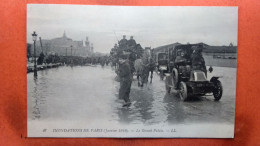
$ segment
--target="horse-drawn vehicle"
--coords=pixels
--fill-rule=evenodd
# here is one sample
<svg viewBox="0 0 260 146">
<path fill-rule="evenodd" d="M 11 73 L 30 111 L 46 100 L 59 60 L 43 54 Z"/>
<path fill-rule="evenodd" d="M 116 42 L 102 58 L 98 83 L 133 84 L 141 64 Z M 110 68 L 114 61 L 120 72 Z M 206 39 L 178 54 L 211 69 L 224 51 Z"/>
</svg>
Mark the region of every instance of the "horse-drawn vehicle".
<svg viewBox="0 0 260 146">
<path fill-rule="evenodd" d="M 221 83 L 218 79 L 220 77 L 212 77 L 209 82 L 207 79 L 207 73 L 205 64 L 204 60 L 202 56 L 202 46 L 199 44 L 180 45 L 169 51 L 169 62 L 168 64 L 169 72 L 165 73 L 166 77 L 165 83 L 167 92 L 170 93 L 171 90 L 175 90 L 178 91 L 180 98 L 184 101 L 188 99 L 188 97 L 197 96 L 202 96 L 208 93 L 212 93 L 216 101 L 220 100 L 223 91 Z"/>
</svg>

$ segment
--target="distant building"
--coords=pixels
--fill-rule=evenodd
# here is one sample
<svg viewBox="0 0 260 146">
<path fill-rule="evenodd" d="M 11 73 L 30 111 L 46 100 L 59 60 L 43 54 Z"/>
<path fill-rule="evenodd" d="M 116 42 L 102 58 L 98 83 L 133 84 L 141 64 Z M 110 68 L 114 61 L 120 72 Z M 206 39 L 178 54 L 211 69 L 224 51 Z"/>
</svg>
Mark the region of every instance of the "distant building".
<svg viewBox="0 0 260 146">
<path fill-rule="evenodd" d="M 202 45 L 204 49 L 203 50 L 204 53 L 236 53 L 237 51 L 237 46 L 230 45 L 228 46 L 211 46 L 201 42 L 202 43 L 198 43 L 198 44 Z M 154 51 L 155 53 L 160 52 L 166 52 L 169 50 L 167 49 L 173 48 L 178 45 L 183 45 L 177 42 L 175 43 L 169 44 L 161 46 L 154 48 Z M 189 44 L 188 42 L 187 44 Z"/>
<path fill-rule="evenodd" d="M 70 39 L 72 38 L 67 37 L 65 32 L 64 32 L 62 37 L 52 39 L 48 40 L 46 39 L 42 39 L 42 47 L 41 47 L 39 39 L 36 43 L 37 47 L 37 56 L 42 51 L 46 54 L 55 53 L 61 56 L 84 56 L 82 57 L 91 56 L 93 53 L 93 47 L 91 46 L 87 36 L 85 41 L 77 41 Z"/>
</svg>

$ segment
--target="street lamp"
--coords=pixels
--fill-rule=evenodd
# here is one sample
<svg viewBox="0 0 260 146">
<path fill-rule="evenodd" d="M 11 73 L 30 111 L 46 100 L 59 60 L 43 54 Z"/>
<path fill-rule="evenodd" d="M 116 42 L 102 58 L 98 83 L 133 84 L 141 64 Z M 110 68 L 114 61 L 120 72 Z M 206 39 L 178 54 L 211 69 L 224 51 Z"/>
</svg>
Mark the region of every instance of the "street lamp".
<svg viewBox="0 0 260 146">
<path fill-rule="evenodd" d="M 71 44 L 70 48 L 71 46 L 71 58 L 70 63 L 73 64 L 72 53 L 72 48 L 73 46 Z"/>
<path fill-rule="evenodd" d="M 36 57 L 36 45 L 37 35 L 35 31 L 34 31 L 32 35 L 32 36 L 34 43 L 34 77 L 37 77 L 37 70 Z"/>
<path fill-rule="evenodd" d="M 72 48 L 73 46 L 71 44 L 70 48 L 71 46 L 71 58 L 72 56 Z"/>
</svg>

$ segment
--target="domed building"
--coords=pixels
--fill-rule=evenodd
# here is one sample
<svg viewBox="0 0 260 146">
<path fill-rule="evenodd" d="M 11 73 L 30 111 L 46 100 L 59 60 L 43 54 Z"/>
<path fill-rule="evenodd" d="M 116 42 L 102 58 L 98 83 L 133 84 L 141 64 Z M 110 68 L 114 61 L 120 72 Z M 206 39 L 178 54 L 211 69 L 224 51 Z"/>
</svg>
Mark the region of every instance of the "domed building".
<svg viewBox="0 0 260 146">
<path fill-rule="evenodd" d="M 90 43 L 87 36 L 85 41 L 75 41 L 68 37 L 67 36 L 65 32 L 65 30 L 62 37 L 61 37 L 48 40 L 44 39 L 40 40 L 42 41 L 42 47 L 41 47 L 39 38 L 37 42 L 36 41 L 37 49 L 37 55 L 41 53 L 39 52 L 43 51 L 44 54 L 47 54 L 51 52 L 53 53 L 54 52 L 60 56 L 83 56 L 81 57 L 91 56 L 93 53 L 93 44 Z"/>
</svg>

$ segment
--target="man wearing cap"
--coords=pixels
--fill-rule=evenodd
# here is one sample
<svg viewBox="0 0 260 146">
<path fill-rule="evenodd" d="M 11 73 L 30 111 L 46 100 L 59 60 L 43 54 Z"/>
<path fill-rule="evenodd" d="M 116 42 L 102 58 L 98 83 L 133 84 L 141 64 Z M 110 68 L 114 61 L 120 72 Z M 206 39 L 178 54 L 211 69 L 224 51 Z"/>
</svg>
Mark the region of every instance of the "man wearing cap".
<svg viewBox="0 0 260 146">
<path fill-rule="evenodd" d="M 114 51 L 115 49 L 115 52 L 118 48 L 117 44 L 115 44 L 113 48 Z"/>
<path fill-rule="evenodd" d="M 123 35 L 123 40 L 122 38 L 119 42 L 119 49 L 124 50 L 128 49 L 127 48 L 127 44 L 128 42 L 126 38 L 126 35 Z M 122 52 L 121 51 L 121 53 L 122 53 Z"/>
<path fill-rule="evenodd" d="M 206 77 L 207 76 L 207 72 L 206 68 L 205 61 L 202 55 L 202 49 L 199 45 L 197 48 L 193 50 L 193 52 L 191 56 L 192 68 L 194 70 L 203 70 L 201 71 L 205 72 Z"/>
<path fill-rule="evenodd" d="M 125 103 L 123 106 L 129 106 L 131 103 L 129 97 L 131 88 L 132 80 L 132 76 L 131 69 L 129 63 L 127 54 L 123 50 L 123 55 L 122 53 L 119 57 L 119 72 L 120 82 L 119 97 L 120 99 L 124 99 Z"/>
<path fill-rule="evenodd" d="M 132 49 L 135 48 L 136 44 L 136 42 L 133 38 L 133 35 L 132 37 L 131 35 L 130 40 L 128 40 L 128 44 L 127 42 L 128 47 Z"/>
<path fill-rule="evenodd" d="M 127 45 L 127 50 L 125 51 L 130 52 L 129 59 L 129 61 L 131 69 L 132 75 L 135 70 L 134 67 L 134 62 L 136 59 L 136 43 L 134 39 L 133 40 L 133 35 L 132 37 L 131 35 L 130 40 L 128 40 Z"/>
</svg>

